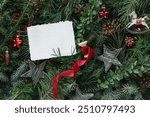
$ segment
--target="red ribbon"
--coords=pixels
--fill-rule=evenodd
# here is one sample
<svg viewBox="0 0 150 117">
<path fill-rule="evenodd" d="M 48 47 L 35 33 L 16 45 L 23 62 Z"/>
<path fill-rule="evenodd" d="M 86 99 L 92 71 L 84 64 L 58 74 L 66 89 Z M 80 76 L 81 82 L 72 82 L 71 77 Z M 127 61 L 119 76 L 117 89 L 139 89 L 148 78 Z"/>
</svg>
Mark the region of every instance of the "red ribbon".
<svg viewBox="0 0 150 117">
<path fill-rule="evenodd" d="M 84 60 L 77 60 L 73 66 L 71 67 L 73 67 L 72 70 L 68 70 L 60 73 L 60 74 L 55 77 L 54 76 L 53 83 L 53 89 L 54 99 L 58 99 L 58 82 L 60 78 L 64 76 L 65 77 L 70 77 L 70 78 L 75 76 L 75 74 L 79 71 L 81 66 L 85 65 L 87 62 L 91 60 L 94 53 L 93 49 L 90 47 L 86 45 L 86 46 L 83 47 L 82 50 L 83 55 L 88 55 L 86 59 Z"/>
</svg>

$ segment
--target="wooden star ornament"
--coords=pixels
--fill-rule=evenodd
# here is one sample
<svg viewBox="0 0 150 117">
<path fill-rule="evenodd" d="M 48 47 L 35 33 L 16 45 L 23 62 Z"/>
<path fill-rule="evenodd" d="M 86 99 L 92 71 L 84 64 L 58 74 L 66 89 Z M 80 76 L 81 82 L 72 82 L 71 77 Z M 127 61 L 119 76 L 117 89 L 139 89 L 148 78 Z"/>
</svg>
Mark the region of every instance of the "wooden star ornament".
<svg viewBox="0 0 150 117">
<path fill-rule="evenodd" d="M 38 65 L 36 65 L 31 61 L 29 61 L 30 70 L 25 73 L 21 75 L 21 77 L 30 78 L 32 78 L 33 84 L 36 85 L 39 81 L 40 78 L 44 78 L 49 76 L 43 71 L 46 64 L 46 61 L 45 61 L 42 63 Z"/>
<path fill-rule="evenodd" d="M 117 57 L 121 51 L 122 49 L 123 48 L 116 49 L 112 51 L 110 51 L 104 44 L 104 48 L 103 46 L 104 50 L 104 51 L 103 55 L 97 57 L 99 58 L 96 59 L 103 61 L 105 66 L 105 72 L 107 72 L 110 68 L 113 64 L 114 65 L 121 66 L 122 65 L 117 58 Z"/>
</svg>

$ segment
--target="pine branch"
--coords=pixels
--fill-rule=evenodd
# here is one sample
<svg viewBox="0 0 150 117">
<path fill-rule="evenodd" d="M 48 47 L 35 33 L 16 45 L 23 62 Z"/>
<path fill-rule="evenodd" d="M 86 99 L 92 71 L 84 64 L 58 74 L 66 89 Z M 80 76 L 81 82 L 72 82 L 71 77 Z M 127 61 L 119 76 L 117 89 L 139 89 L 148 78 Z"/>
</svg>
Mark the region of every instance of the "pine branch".
<svg viewBox="0 0 150 117">
<path fill-rule="evenodd" d="M 18 87 L 12 87 L 11 92 L 9 97 L 6 97 L 10 100 L 16 100 L 19 99 L 17 100 L 22 99 L 32 99 L 33 92 L 32 85 L 33 84 L 23 84 L 22 86 Z"/>
<path fill-rule="evenodd" d="M 3 82 L 7 82 L 9 79 L 8 78 L 4 73 L 0 72 L 0 81 Z"/>
<path fill-rule="evenodd" d="M 122 91 L 124 91 L 122 92 L 128 95 L 134 94 L 138 93 L 138 87 L 133 84 L 127 84 L 123 85 Z"/>
<path fill-rule="evenodd" d="M 143 97 L 141 92 L 139 92 L 135 94 L 134 100 L 143 100 Z"/>
<path fill-rule="evenodd" d="M 120 20 L 122 24 L 127 25 L 127 24 L 129 21 L 129 14 L 133 11 L 135 11 L 137 5 L 140 0 L 125 0 L 121 2 L 115 2 L 117 3 L 113 5 L 116 6 L 117 9 L 115 10 L 118 10 L 118 15 L 120 16 Z"/>
<path fill-rule="evenodd" d="M 26 12 L 31 2 L 31 0 L 29 0 L 26 6 L 22 12 L 21 16 L 20 17 L 15 25 L 9 33 L 9 34 L 6 35 L 8 36 L 6 40 L 5 38 L 0 45 L 0 48 L 2 48 L 8 40 L 11 36 L 12 38 L 12 33 L 14 33 L 14 32 L 20 23 L 23 19 Z M 11 19 L 11 17 L 9 18 Z M 12 20 L 10 20 L 10 21 L 11 21 Z"/>
<path fill-rule="evenodd" d="M 117 100 L 121 99 L 125 100 L 123 99 L 127 100 L 136 99 L 134 100 L 139 99 L 141 100 L 142 98 L 143 100 L 141 92 L 139 92 L 139 89 L 135 84 L 131 83 L 133 82 L 122 85 L 124 86 L 119 85 L 122 84 L 118 82 L 118 85 L 111 87 L 110 88 L 105 90 L 101 98 L 101 99 L 106 100 Z"/>
<path fill-rule="evenodd" d="M 11 54 L 11 58 L 14 59 L 19 59 L 21 61 L 27 60 L 29 57 L 29 50 L 28 46 L 22 46 L 18 51 L 15 51 Z"/>
<path fill-rule="evenodd" d="M 110 89 L 106 90 L 101 98 L 103 100 L 117 100 L 121 99 L 122 95 L 122 93 L 120 89 L 113 91 L 111 90 L 113 89 Z"/>
<path fill-rule="evenodd" d="M 12 82 L 16 81 L 27 69 L 28 65 L 27 66 L 27 62 L 23 62 L 16 71 L 12 74 L 11 78 Z"/>
<path fill-rule="evenodd" d="M 4 6 L 8 1 L 9 0 L 3 0 L 2 2 L 1 0 L 0 7 L 1 12 L 2 11 Z"/>
<path fill-rule="evenodd" d="M 64 10 L 65 18 L 65 20 L 69 19 L 70 15 L 72 15 L 72 13 L 74 10 L 76 4 L 80 3 L 81 0 L 69 0 L 67 5 Z"/>
</svg>

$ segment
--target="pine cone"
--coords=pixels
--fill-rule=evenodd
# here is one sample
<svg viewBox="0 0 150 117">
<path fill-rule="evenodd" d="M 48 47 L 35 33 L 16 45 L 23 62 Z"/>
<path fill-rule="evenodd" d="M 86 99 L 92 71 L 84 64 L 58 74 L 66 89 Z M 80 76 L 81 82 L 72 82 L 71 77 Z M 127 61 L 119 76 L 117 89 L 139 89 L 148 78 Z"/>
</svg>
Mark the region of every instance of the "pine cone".
<svg viewBox="0 0 150 117">
<path fill-rule="evenodd" d="M 149 88 L 150 86 L 150 77 L 146 76 L 148 77 L 142 77 L 139 82 L 141 88 Z"/>
<path fill-rule="evenodd" d="M 75 14 L 81 15 L 83 13 L 84 9 L 84 5 L 79 4 L 77 5 L 76 5 L 75 9 L 74 13 L 75 11 Z"/>
<path fill-rule="evenodd" d="M 135 45 L 135 43 L 136 37 L 126 37 L 125 40 L 125 44 L 129 47 L 131 47 Z"/>
<path fill-rule="evenodd" d="M 17 21 L 18 21 L 19 18 L 21 14 L 19 12 L 15 12 L 12 14 L 12 18 Z"/>
<path fill-rule="evenodd" d="M 68 3 L 68 0 L 62 0 L 62 3 L 65 7 Z"/>
<path fill-rule="evenodd" d="M 108 23 L 103 25 L 102 28 L 104 32 L 104 34 L 109 35 L 110 35 L 115 32 L 116 28 L 116 23 L 112 22 L 113 23 Z"/>
<path fill-rule="evenodd" d="M 43 0 L 37 0 L 35 5 L 34 6 L 34 13 L 37 14 L 39 12 L 42 5 Z"/>
</svg>

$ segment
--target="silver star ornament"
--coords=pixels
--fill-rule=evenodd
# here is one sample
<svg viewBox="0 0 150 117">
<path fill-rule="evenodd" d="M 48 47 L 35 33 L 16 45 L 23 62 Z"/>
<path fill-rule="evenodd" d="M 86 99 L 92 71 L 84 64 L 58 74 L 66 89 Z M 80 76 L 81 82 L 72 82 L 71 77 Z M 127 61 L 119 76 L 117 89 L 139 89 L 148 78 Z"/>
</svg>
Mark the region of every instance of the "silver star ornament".
<svg viewBox="0 0 150 117">
<path fill-rule="evenodd" d="M 105 68 L 105 72 L 109 72 L 108 71 L 112 65 L 122 66 L 120 65 L 122 65 L 117 58 L 117 57 L 121 51 L 122 49 L 123 48 L 116 49 L 112 51 L 111 51 L 104 45 L 103 47 L 104 51 L 103 55 L 97 57 L 99 58 L 96 59 L 103 61 L 104 63 Z"/>
</svg>

